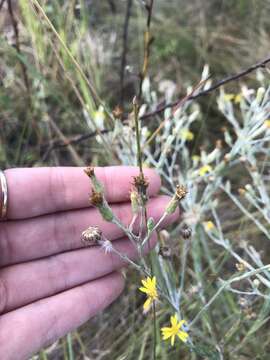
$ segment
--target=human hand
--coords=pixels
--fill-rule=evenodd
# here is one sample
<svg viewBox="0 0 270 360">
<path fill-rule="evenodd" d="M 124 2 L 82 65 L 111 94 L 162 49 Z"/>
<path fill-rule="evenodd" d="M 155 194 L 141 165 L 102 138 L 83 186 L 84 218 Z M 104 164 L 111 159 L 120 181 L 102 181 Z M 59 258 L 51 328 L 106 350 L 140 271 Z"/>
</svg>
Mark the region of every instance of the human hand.
<svg viewBox="0 0 270 360">
<path fill-rule="evenodd" d="M 8 187 L 8 220 L 0 223 L 0 356 L 2 360 L 24 359 L 79 326 L 114 301 L 122 291 L 124 284 L 123 278 L 117 271 L 126 265 L 117 255 L 107 254 L 99 247 L 82 248 L 81 232 L 89 226 L 98 226 L 109 240 L 113 240 L 115 248 L 131 258 L 136 258 L 136 251 L 133 246 L 116 226 L 103 220 L 96 209 L 89 206 L 88 195 L 90 191 L 90 183 L 81 168 L 48 168 L 12 169 L 5 171 Z M 105 186 L 105 194 L 115 213 L 123 223 L 128 225 L 132 217 L 129 201 L 129 193 L 133 176 L 138 175 L 138 169 L 130 167 L 96 168 L 96 175 Z M 150 183 L 148 193 L 151 198 L 148 203 L 148 214 L 158 221 L 169 199 L 164 196 L 152 197 L 157 195 L 160 187 L 160 179 L 153 170 L 146 169 L 145 173 Z M 165 225 L 176 219 L 176 214 L 166 218 Z"/>
</svg>

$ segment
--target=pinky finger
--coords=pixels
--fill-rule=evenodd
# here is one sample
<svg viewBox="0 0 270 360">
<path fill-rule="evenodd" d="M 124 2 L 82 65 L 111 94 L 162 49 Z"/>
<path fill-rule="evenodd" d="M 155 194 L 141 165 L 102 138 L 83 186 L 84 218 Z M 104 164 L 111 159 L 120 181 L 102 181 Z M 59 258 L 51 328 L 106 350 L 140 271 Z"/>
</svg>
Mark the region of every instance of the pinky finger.
<svg viewBox="0 0 270 360">
<path fill-rule="evenodd" d="M 124 280 L 120 273 L 111 273 L 111 274 L 99 279 L 74 288 L 57 295 L 44 299 L 3 315 L 0 319 L 0 358 L 4 358 L 7 360 L 20 359 L 27 359 L 33 354 L 79 326 L 100 311 L 104 309 L 118 297 L 122 291 L 124 286 Z"/>
</svg>

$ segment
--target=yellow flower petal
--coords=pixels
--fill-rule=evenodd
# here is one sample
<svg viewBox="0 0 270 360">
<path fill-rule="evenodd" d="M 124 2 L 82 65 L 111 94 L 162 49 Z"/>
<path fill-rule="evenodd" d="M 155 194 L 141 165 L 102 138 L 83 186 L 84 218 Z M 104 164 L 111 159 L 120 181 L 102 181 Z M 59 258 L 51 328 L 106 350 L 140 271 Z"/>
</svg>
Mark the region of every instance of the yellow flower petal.
<svg viewBox="0 0 270 360">
<path fill-rule="evenodd" d="M 173 316 L 171 316 L 170 320 L 173 327 L 176 326 L 177 326 L 178 320 L 176 314 Z"/>
<path fill-rule="evenodd" d="M 211 221 L 206 221 L 208 222 L 204 222 L 203 224 L 206 231 L 210 231 L 214 229 L 215 227 L 214 223 Z"/>
<path fill-rule="evenodd" d="M 154 300 L 150 297 L 148 297 L 143 306 L 144 311 L 147 311 L 151 305 L 153 301 Z"/>
<path fill-rule="evenodd" d="M 270 129 L 270 119 L 268 119 L 264 121 L 264 124 L 266 128 Z"/>
<path fill-rule="evenodd" d="M 208 173 L 212 171 L 212 167 L 209 165 L 206 165 L 202 166 L 199 170 L 199 175 L 202 176 L 203 176 Z"/>
<path fill-rule="evenodd" d="M 234 99 L 234 103 L 237 104 L 239 104 L 243 98 L 243 95 L 240 93 L 236 95 Z"/>
<path fill-rule="evenodd" d="M 172 335 L 171 340 L 171 345 L 174 346 L 175 339 L 175 335 Z"/>
<path fill-rule="evenodd" d="M 191 131 L 187 129 L 184 129 L 180 131 L 180 135 L 181 139 L 189 141 L 192 141 L 194 139 L 194 135 Z"/>
<path fill-rule="evenodd" d="M 187 332 L 181 331 L 177 333 L 177 335 L 181 341 L 186 342 L 187 342 L 187 340 L 188 336 L 189 336 Z"/>
<path fill-rule="evenodd" d="M 140 287 L 139 289 L 140 291 L 145 293 L 148 294 L 149 290 L 148 289 L 144 287 Z"/>
<path fill-rule="evenodd" d="M 149 287 L 148 286 L 147 278 L 146 280 L 142 279 L 141 281 L 145 288 Z"/>
<path fill-rule="evenodd" d="M 233 94 L 224 94 L 223 98 L 224 98 L 225 101 L 230 101 L 234 99 L 235 95 Z"/>
</svg>

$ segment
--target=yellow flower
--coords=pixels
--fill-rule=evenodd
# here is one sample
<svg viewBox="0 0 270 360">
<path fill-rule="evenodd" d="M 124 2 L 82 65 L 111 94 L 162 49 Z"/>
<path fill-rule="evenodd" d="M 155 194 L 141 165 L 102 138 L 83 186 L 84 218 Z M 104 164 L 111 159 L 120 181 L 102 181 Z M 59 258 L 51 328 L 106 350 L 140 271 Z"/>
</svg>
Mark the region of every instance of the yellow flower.
<svg viewBox="0 0 270 360">
<path fill-rule="evenodd" d="M 240 93 L 238 94 L 224 94 L 223 98 L 224 98 L 225 101 L 231 101 L 233 100 L 235 104 L 239 104 L 241 101 L 243 97 L 244 96 Z"/>
<path fill-rule="evenodd" d="M 230 101 L 234 99 L 235 95 L 233 94 L 224 94 L 223 98 L 224 98 L 225 101 Z"/>
<path fill-rule="evenodd" d="M 102 106 L 101 106 L 97 109 L 99 110 L 94 111 L 93 116 L 94 120 L 96 123 L 98 127 L 102 127 L 105 119 L 106 115 Z"/>
<path fill-rule="evenodd" d="M 171 323 L 171 327 L 165 327 L 161 328 L 162 336 L 163 336 L 163 340 L 167 340 L 167 339 L 171 338 L 171 345 L 173 346 L 175 341 L 175 337 L 178 336 L 179 339 L 184 342 L 187 342 L 188 336 L 189 336 L 187 332 L 181 329 L 184 324 L 186 324 L 186 321 L 184 320 L 179 321 L 176 313 L 173 317 L 172 315 L 170 319 Z"/>
<path fill-rule="evenodd" d="M 270 119 L 268 119 L 264 121 L 264 124 L 266 128 L 270 129 Z"/>
<path fill-rule="evenodd" d="M 210 231 L 214 229 L 215 227 L 214 223 L 211 221 L 206 221 L 208 222 L 204 222 L 203 224 L 206 231 Z"/>
<path fill-rule="evenodd" d="M 198 155 L 194 155 L 193 154 L 192 159 L 194 162 L 198 162 L 200 160 L 200 156 Z"/>
<path fill-rule="evenodd" d="M 180 136 L 183 140 L 192 141 L 194 139 L 194 135 L 191 131 L 187 129 L 183 129 L 182 131 L 181 129 Z"/>
<path fill-rule="evenodd" d="M 239 104 L 241 101 L 243 97 L 244 96 L 240 93 L 236 95 L 235 95 L 234 99 L 234 103 L 237 104 Z"/>
<path fill-rule="evenodd" d="M 208 173 L 212 171 L 212 167 L 209 165 L 206 165 L 202 166 L 199 170 L 199 175 L 202 176 L 203 176 Z"/>
<path fill-rule="evenodd" d="M 139 290 L 147 295 L 147 298 L 143 306 L 145 312 L 146 311 L 147 311 L 151 305 L 158 297 L 158 295 L 156 287 L 156 277 L 154 276 L 151 280 L 150 276 L 145 279 L 141 280 L 143 287 L 140 287 Z"/>
</svg>

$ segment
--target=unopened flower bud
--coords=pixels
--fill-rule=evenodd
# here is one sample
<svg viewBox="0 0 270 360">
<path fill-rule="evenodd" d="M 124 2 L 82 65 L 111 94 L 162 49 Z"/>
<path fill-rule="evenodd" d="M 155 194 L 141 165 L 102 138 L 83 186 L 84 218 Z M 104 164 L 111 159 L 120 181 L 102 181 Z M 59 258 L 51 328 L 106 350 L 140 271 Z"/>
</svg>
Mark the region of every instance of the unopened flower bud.
<svg viewBox="0 0 270 360">
<path fill-rule="evenodd" d="M 102 205 L 103 203 L 103 194 L 100 192 L 98 192 L 94 190 L 92 190 L 92 193 L 90 197 L 90 202 L 93 206 L 98 207 Z"/>
<path fill-rule="evenodd" d="M 85 167 L 84 171 L 86 175 L 90 178 L 92 185 L 93 189 L 98 192 L 103 192 L 103 186 L 98 180 L 95 175 L 94 167 L 90 167 L 90 166 L 86 168 Z"/>
<path fill-rule="evenodd" d="M 114 216 L 112 210 L 105 199 L 102 193 L 101 192 L 97 192 L 93 190 L 90 198 L 90 202 L 91 202 L 93 206 L 97 207 L 100 213 L 104 220 L 110 222 L 113 220 Z"/>
<path fill-rule="evenodd" d="M 113 221 L 114 215 L 111 208 L 109 206 L 105 200 L 103 203 L 103 205 L 98 208 L 101 215 L 102 215 L 103 219 L 109 222 Z"/>
<path fill-rule="evenodd" d="M 187 227 L 189 226 L 184 226 L 184 227 L 181 231 L 181 236 L 186 240 L 190 238 L 192 234 L 192 232 L 191 228 Z"/>
<path fill-rule="evenodd" d="M 173 214 L 176 210 L 181 200 L 186 196 L 187 192 L 187 191 L 186 187 L 178 185 L 177 184 L 175 193 L 174 195 L 169 202 L 165 210 L 166 213 L 169 214 Z"/>
<path fill-rule="evenodd" d="M 150 217 L 147 222 L 147 227 L 148 233 L 153 231 L 154 227 L 155 227 L 155 223 L 153 218 L 151 217 Z"/>
<path fill-rule="evenodd" d="M 149 185 L 149 181 L 147 179 L 143 174 L 139 174 L 139 175 L 134 177 L 134 182 L 133 184 L 136 189 L 139 195 L 140 194 L 142 196 L 144 201 L 148 200 L 147 199 L 147 189 Z"/>
<path fill-rule="evenodd" d="M 90 166 L 89 166 L 85 168 L 84 171 L 86 175 L 90 178 L 91 178 L 95 175 L 94 171 L 94 167 Z"/>
<path fill-rule="evenodd" d="M 138 192 L 133 190 L 134 191 L 131 191 L 130 195 L 130 199 L 131 203 L 132 211 L 133 214 L 137 214 L 139 211 L 139 202 L 140 204 Z"/>
<path fill-rule="evenodd" d="M 159 253 L 160 256 L 162 256 L 162 258 L 167 259 L 171 259 L 172 257 L 172 252 L 171 248 L 170 248 L 167 246 L 160 246 Z"/>
<path fill-rule="evenodd" d="M 260 282 L 257 278 L 253 280 L 253 284 L 255 288 L 258 288 L 260 284 Z"/>
</svg>

